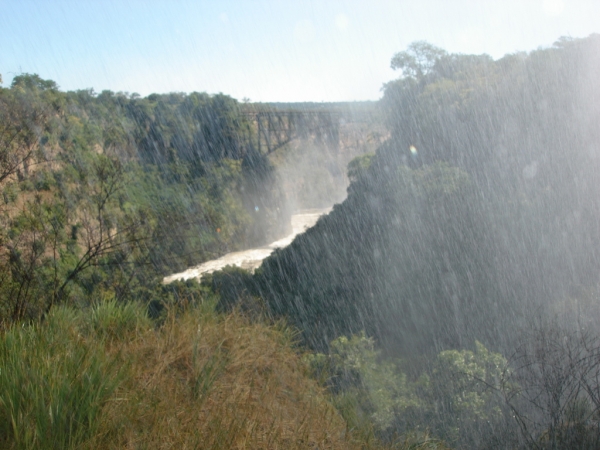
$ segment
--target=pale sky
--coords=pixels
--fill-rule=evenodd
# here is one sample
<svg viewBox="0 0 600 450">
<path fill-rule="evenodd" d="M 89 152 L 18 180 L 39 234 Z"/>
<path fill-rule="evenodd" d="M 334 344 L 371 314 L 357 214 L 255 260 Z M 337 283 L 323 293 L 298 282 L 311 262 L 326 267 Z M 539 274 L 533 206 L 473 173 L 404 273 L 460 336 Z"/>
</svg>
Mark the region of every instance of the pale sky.
<svg viewBox="0 0 600 450">
<path fill-rule="evenodd" d="M 600 0 L 241 0 L 0 0 L 0 72 L 7 87 L 15 73 L 38 73 L 42 78 L 55 80 L 62 90 L 86 89 L 136 92 L 144 96 L 153 93 L 205 91 L 211 93 L 223 92 L 240 100 L 245 97 L 255 101 L 333 101 L 374 100 L 380 98 L 382 84 L 399 76 L 389 66 L 391 57 L 415 40 L 425 40 L 450 52 L 479 54 L 487 53 L 496 59 L 508 53 L 549 46 L 561 36 L 583 37 L 600 32 Z"/>
</svg>

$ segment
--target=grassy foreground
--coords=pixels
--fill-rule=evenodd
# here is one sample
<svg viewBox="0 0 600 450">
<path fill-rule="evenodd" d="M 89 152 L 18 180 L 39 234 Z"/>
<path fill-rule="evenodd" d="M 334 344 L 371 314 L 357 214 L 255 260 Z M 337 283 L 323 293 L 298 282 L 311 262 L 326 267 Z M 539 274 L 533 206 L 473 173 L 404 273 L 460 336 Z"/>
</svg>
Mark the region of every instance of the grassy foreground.
<svg viewBox="0 0 600 450">
<path fill-rule="evenodd" d="M 251 321 L 239 314 L 218 315 L 209 307 L 199 307 L 167 316 L 160 327 L 149 320 L 143 308 L 135 304 L 119 305 L 109 301 L 85 311 L 56 307 L 42 324 L 9 328 L 0 339 L 0 448 L 13 449 L 129 448 L 142 449 L 185 448 L 230 449 L 246 448 L 277 449 L 311 448 L 330 449 L 376 448 L 376 444 L 349 431 L 346 423 L 330 403 L 322 387 L 309 377 L 301 356 L 293 345 L 293 333 L 283 325 Z"/>
</svg>

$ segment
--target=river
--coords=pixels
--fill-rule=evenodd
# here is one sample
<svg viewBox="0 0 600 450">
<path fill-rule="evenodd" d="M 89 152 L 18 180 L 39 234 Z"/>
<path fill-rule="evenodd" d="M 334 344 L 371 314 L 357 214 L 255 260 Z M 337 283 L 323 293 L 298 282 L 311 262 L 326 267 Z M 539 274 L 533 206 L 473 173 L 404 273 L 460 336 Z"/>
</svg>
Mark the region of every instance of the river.
<svg viewBox="0 0 600 450">
<path fill-rule="evenodd" d="M 221 269 L 229 265 L 237 266 L 247 270 L 253 271 L 261 265 L 263 260 L 271 254 L 276 248 L 283 248 L 290 244 L 297 235 L 316 224 L 319 217 L 330 212 L 331 208 L 325 209 L 314 209 L 301 211 L 291 216 L 292 233 L 289 235 L 266 246 L 235 252 L 229 253 L 217 259 L 208 261 L 179 273 L 168 276 L 163 279 L 163 283 L 168 283 L 178 280 L 186 280 L 192 278 L 200 279 L 203 274 L 211 273 Z"/>
</svg>

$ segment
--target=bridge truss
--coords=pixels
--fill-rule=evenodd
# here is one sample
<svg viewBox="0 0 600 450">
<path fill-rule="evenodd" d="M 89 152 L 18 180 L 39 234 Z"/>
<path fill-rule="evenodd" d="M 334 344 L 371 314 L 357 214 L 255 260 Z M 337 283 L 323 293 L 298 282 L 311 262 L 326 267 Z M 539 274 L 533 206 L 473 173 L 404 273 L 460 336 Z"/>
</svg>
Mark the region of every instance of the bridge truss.
<svg viewBox="0 0 600 450">
<path fill-rule="evenodd" d="M 305 139 L 311 137 L 315 138 L 333 150 L 339 150 L 339 131 L 340 117 L 339 113 L 328 111 L 254 111 L 245 113 L 256 128 L 256 132 L 252 142 L 260 152 L 268 154 L 273 152 L 295 139 Z"/>
</svg>

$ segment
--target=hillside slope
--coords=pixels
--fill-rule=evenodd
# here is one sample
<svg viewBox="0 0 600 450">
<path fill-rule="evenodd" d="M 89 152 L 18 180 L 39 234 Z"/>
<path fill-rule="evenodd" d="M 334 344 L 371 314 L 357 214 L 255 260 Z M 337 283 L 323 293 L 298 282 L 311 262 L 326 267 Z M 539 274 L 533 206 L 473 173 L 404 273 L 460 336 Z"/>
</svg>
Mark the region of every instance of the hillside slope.
<svg viewBox="0 0 600 450">
<path fill-rule="evenodd" d="M 396 61 L 426 61 L 430 71 L 409 72 L 386 86 L 383 100 L 392 137 L 369 163 L 355 165 L 355 182 L 350 186 L 347 200 L 291 245 L 269 257 L 255 277 L 255 293 L 264 296 L 274 315 L 285 315 L 301 329 L 308 343 L 322 349 L 336 336 L 365 330 L 389 350 L 407 356 L 461 347 L 478 339 L 493 349 L 511 349 L 510 342 L 534 315 L 557 312 L 556 302 L 568 297 L 581 297 L 595 288 L 600 270 L 600 146 L 600 102 L 597 75 L 600 63 L 599 36 L 578 40 L 563 39 L 550 48 L 526 54 L 509 55 L 495 62 L 487 56 L 453 55 L 441 51 L 428 53 L 428 47 L 417 42 Z M 564 320 L 577 320 L 562 310 Z M 593 320 L 588 311 L 579 319 Z"/>
</svg>

